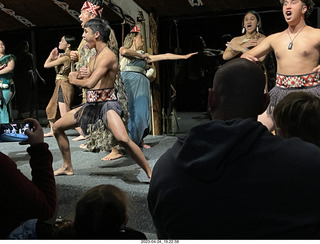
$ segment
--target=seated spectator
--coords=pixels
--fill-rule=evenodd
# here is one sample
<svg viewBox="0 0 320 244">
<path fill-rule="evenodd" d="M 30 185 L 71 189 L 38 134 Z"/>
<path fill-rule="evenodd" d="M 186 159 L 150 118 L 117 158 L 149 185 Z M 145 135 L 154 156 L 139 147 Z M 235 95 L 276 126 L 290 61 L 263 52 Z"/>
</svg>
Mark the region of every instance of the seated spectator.
<svg viewBox="0 0 320 244">
<path fill-rule="evenodd" d="M 274 118 L 278 134 L 282 136 L 287 138 L 294 137 L 299 137 L 303 140 L 314 144 L 320 147 L 320 99 L 314 95 L 310 93 L 304 92 L 295 92 L 289 94 L 282 100 L 278 103 L 274 110 Z"/>
<path fill-rule="evenodd" d="M 146 239 L 146 236 L 142 233 L 126 226 L 128 219 L 128 202 L 126 194 L 121 190 L 119 188 L 112 185 L 99 185 L 89 190 L 81 196 L 76 206 L 75 218 L 74 222 L 69 221 L 65 222 L 60 229 L 56 231 L 55 238 L 60 239 L 139 239 Z"/>
<path fill-rule="evenodd" d="M 32 223 L 34 227 L 32 231 L 35 232 L 35 227 L 36 223 L 42 223 L 55 215 L 57 202 L 56 188 L 52 165 L 53 158 L 51 153 L 48 148 L 48 144 L 44 143 L 44 137 L 42 128 L 38 121 L 34 119 L 26 119 L 25 122 L 30 123 L 33 130 L 27 129 L 25 132 L 29 139 L 23 144 L 31 144 L 27 151 L 30 156 L 30 163 L 32 179 L 31 181 L 24 175 L 20 171 L 14 161 L 4 154 L 0 152 L 0 186 L 1 184 L 0 193 L 1 197 L 0 206 L 1 210 L 0 219 L 0 239 L 6 239 L 13 230 L 24 222 L 30 219 L 38 219 Z M 32 233 L 34 237 L 36 233 Z"/>
<path fill-rule="evenodd" d="M 173 146 L 159 158 L 154 167 L 148 195 L 149 208 L 159 239 L 307 239 L 319 239 L 320 209 L 320 149 L 311 143 L 307 143 L 298 138 L 285 138 L 271 134 L 266 127 L 257 121 L 257 116 L 265 110 L 268 104 L 268 97 L 264 92 L 265 77 L 259 66 L 245 59 L 234 59 L 221 66 L 215 74 L 212 89 L 209 89 L 208 104 L 213 121 L 195 127 L 183 138 L 179 138 Z"/>
</svg>

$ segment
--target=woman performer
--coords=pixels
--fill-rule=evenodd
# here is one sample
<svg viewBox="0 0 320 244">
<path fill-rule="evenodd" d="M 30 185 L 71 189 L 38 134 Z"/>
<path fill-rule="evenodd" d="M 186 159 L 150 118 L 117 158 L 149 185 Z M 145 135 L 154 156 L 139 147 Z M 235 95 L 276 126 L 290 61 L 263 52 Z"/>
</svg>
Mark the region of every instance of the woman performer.
<svg viewBox="0 0 320 244">
<path fill-rule="evenodd" d="M 57 48 L 54 48 L 50 53 L 46 61 L 45 60 L 44 68 L 50 68 L 54 67 L 57 73 L 55 83 L 55 88 L 52 96 L 46 108 L 47 117 L 50 124 L 50 131 L 43 136 L 47 137 L 53 136 L 52 126 L 54 122 L 58 119 L 59 115 L 57 112 L 57 108 L 59 107 L 61 117 L 65 115 L 70 109 L 71 102 L 73 98 L 74 92 L 74 86 L 68 82 L 68 75 L 71 69 L 71 63 L 70 52 L 71 48 L 75 42 L 75 38 L 67 35 L 62 37 L 59 43 L 59 49 L 64 51 L 64 53 L 59 54 Z"/>
<path fill-rule="evenodd" d="M 15 56 L 11 54 L 6 55 L 5 52 L 5 44 L 0 39 L 0 123 L 9 123 L 9 114 L 8 105 L 12 94 L 10 89 L 13 84 L 13 80 L 12 80 L 14 68 L 15 66 Z"/>
<path fill-rule="evenodd" d="M 130 114 L 128 124 L 129 137 L 138 145 L 143 146 L 143 139 L 147 134 L 150 122 L 150 82 L 146 75 L 147 63 L 150 63 L 163 60 L 170 60 L 187 59 L 198 53 L 192 53 L 185 55 L 178 55 L 170 53 L 155 55 L 150 55 L 142 51 L 144 45 L 144 41 L 140 32 L 140 31 L 136 25 L 127 36 L 124 41 L 124 46 L 120 48 L 120 66 L 121 74 L 125 87 L 128 99 L 129 113 Z M 112 160 L 121 157 L 122 155 L 116 148 L 112 148 L 112 152 L 101 160 Z"/>
<path fill-rule="evenodd" d="M 262 25 L 261 19 L 259 14 L 255 11 L 248 11 L 244 16 L 242 23 L 242 36 L 234 37 L 231 41 L 226 43 L 227 48 L 225 50 L 223 54 L 223 60 L 229 60 L 236 57 L 240 57 L 244 53 L 256 46 L 264 39 L 267 37 L 260 33 Z M 259 59 L 262 62 L 265 56 Z"/>
<path fill-rule="evenodd" d="M 240 57 L 244 53 L 248 51 L 259 44 L 262 40 L 266 38 L 266 36 L 260 33 L 262 30 L 262 24 L 260 16 L 256 11 L 251 10 L 246 13 L 243 18 L 242 23 L 242 31 L 243 35 L 234 38 L 229 42 L 226 43 L 227 48 L 225 50 L 223 54 L 223 59 L 228 60 Z M 265 92 L 269 92 L 268 91 L 271 85 L 272 84 L 268 85 L 268 78 L 266 64 L 266 54 L 259 59 L 261 67 L 265 73 L 266 81 Z"/>
</svg>

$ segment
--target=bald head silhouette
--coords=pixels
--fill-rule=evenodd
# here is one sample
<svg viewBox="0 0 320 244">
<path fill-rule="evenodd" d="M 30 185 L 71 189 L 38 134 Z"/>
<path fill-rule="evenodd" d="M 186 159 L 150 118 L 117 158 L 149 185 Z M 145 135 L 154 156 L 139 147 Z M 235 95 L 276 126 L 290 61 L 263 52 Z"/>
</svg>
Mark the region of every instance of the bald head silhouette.
<svg viewBox="0 0 320 244">
<path fill-rule="evenodd" d="M 209 91 L 208 104 L 211 115 L 213 119 L 227 120 L 237 118 L 253 118 L 257 119 L 257 116 L 265 111 L 269 102 L 269 95 L 264 94 L 265 80 L 265 76 L 262 69 L 256 64 L 245 59 L 238 58 L 230 61 L 221 66 L 216 73 L 213 82 L 213 87 Z"/>
</svg>

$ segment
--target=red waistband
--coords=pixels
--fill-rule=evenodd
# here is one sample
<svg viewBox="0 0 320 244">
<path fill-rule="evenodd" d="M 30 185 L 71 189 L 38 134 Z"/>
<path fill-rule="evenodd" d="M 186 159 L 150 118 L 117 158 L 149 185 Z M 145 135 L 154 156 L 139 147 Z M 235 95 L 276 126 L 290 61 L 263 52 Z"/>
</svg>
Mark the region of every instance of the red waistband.
<svg viewBox="0 0 320 244">
<path fill-rule="evenodd" d="M 115 88 L 106 88 L 106 89 L 88 90 L 87 90 L 86 94 L 86 98 L 87 102 L 95 102 L 112 101 L 117 101 L 117 97 L 116 95 Z"/>
<path fill-rule="evenodd" d="M 290 88 L 309 87 L 319 85 L 318 73 L 314 73 L 299 75 L 282 75 L 277 73 L 276 80 L 276 84 L 278 87 L 285 88 Z"/>
</svg>

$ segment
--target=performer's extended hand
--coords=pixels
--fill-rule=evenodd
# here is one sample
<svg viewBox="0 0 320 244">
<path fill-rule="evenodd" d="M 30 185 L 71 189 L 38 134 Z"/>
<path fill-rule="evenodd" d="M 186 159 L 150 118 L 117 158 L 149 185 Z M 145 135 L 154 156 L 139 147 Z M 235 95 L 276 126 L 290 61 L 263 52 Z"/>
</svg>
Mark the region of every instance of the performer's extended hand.
<svg viewBox="0 0 320 244">
<path fill-rule="evenodd" d="M 199 53 L 197 52 L 193 52 L 195 53 L 190 53 L 185 55 L 185 59 L 189 59 L 191 56 L 196 55 Z"/>
<path fill-rule="evenodd" d="M 58 58 L 59 54 L 58 50 L 59 49 L 55 48 L 51 51 L 50 56 L 51 56 L 51 60 L 56 60 Z"/>
<path fill-rule="evenodd" d="M 39 122 L 35 119 L 31 118 L 28 118 L 24 120 L 25 123 L 29 123 L 29 128 L 31 129 L 27 129 L 26 128 L 25 133 L 28 137 L 28 139 L 29 140 L 20 142 L 19 144 L 22 145 L 30 144 L 31 146 L 36 144 L 43 143 L 44 141 L 44 135 L 43 130 Z"/>
<path fill-rule="evenodd" d="M 252 62 L 259 62 L 259 59 L 252 55 L 245 53 L 242 55 L 241 54 L 241 58 L 245 58 Z"/>
</svg>

